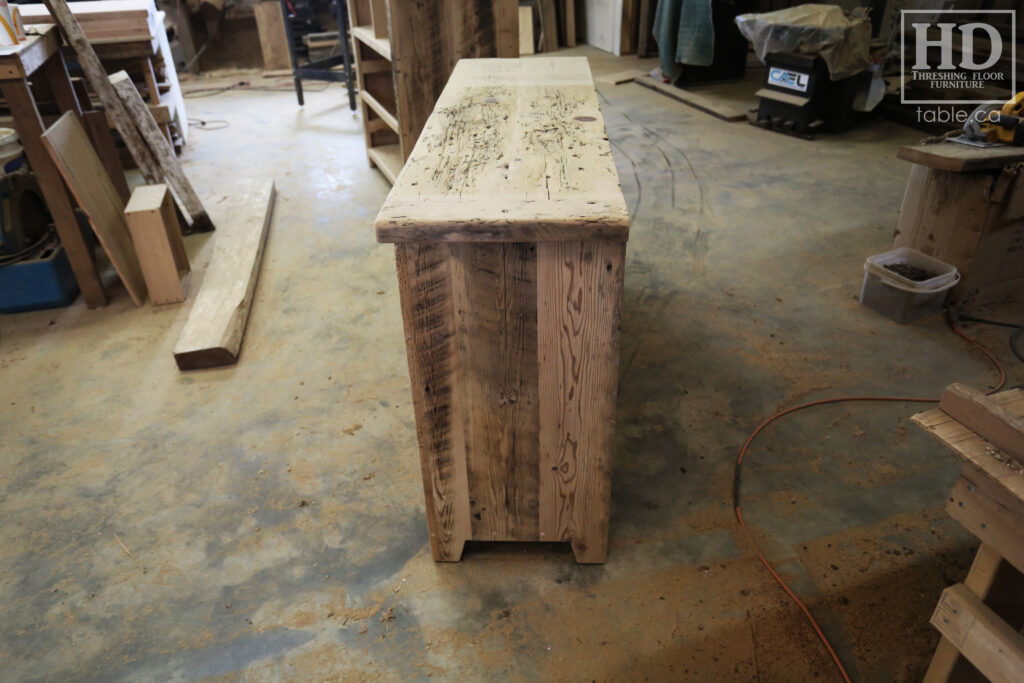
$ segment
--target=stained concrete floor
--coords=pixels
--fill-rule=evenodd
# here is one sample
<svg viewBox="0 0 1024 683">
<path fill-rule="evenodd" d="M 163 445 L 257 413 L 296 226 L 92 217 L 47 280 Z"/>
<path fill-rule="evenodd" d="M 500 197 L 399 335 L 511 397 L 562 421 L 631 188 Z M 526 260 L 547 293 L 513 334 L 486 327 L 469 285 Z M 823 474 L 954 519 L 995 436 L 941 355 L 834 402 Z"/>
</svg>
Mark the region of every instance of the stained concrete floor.
<svg viewBox="0 0 1024 683">
<path fill-rule="evenodd" d="M 716 119 L 633 84 L 598 88 L 633 222 L 628 251 L 609 557 L 605 566 L 576 566 L 567 547 L 506 545 L 472 548 L 460 565 L 435 565 L 429 555 L 391 247 L 375 244 L 371 222 L 389 187 L 366 163 L 361 129 L 338 86 L 310 94 L 302 110 L 289 92 L 233 91 L 187 101 L 191 117 L 228 122 L 221 130 L 194 129 L 184 161 L 215 216 L 222 216 L 233 189 L 248 177 L 276 179 L 279 198 L 241 359 L 235 367 L 181 374 L 170 354 L 190 305 L 135 308 L 120 288 L 106 309 L 69 308 L 0 318 L 0 679 L 5 681 L 334 680 L 834 680 L 835 671 L 798 612 L 762 569 L 733 521 L 730 498 L 736 449 L 763 416 L 798 401 L 850 393 L 936 395 L 952 379 L 986 386 L 994 377 L 985 360 L 949 333 L 938 316 L 900 327 L 857 305 L 862 260 L 888 246 L 908 169 L 894 149 L 922 135 L 882 121 L 811 143 Z M 763 547 L 812 607 L 857 681 L 918 680 L 938 638 L 926 623 L 941 589 L 964 576 L 973 542 L 942 510 L 959 463 L 907 422 L 914 405 L 848 405 L 821 408 L 789 418 L 768 430 L 748 455 L 743 484 L 746 518 Z M 975 329 L 1019 382 L 1022 377 L 999 330 Z M 209 235 L 188 237 L 198 288 L 212 248 Z M 596 73 L 630 66 L 591 52 Z"/>
</svg>

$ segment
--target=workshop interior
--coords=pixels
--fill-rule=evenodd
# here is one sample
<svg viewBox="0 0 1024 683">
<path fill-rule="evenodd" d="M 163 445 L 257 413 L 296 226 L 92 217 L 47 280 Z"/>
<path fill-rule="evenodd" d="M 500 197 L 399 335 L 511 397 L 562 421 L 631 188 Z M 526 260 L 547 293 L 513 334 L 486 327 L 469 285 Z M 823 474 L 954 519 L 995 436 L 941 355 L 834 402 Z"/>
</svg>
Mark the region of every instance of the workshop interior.
<svg viewBox="0 0 1024 683">
<path fill-rule="evenodd" d="M 350 0 L 0 0 L 0 681 L 1024 681 L 1024 96 L 1018 0 Z"/>
</svg>

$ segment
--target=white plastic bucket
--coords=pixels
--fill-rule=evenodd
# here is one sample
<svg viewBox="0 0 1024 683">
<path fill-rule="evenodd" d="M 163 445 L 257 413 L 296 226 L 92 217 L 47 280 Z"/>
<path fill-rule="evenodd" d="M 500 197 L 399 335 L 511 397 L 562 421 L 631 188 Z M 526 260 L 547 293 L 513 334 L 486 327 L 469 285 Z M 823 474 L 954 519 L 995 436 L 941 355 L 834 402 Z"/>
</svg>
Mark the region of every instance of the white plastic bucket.
<svg viewBox="0 0 1024 683">
<path fill-rule="evenodd" d="M 924 290 L 931 290 L 946 284 L 959 276 L 956 267 L 911 248 L 902 247 L 870 257 L 866 260 L 864 268 L 866 272 L 870 272 L 882 279 L 915 291 Z M 937 273 L 936 277 L 923 281 L 913 281 L 885 268 L 886 265 L 904 264 Z"/>
<path fill-rule="evenodd" d="M 913 249 L 904 247 L 870 257 L 864 263 L 865 274 L 860 299 L 862 304 L 900 323 L 906 323 L 942 309 L 948 290 L 960 283 L 960 275 L 955 267 Z M 918 283 L 885 268 L 884 265 L 905 264 L 937 273 L 935 277 Z"/>
</svg>

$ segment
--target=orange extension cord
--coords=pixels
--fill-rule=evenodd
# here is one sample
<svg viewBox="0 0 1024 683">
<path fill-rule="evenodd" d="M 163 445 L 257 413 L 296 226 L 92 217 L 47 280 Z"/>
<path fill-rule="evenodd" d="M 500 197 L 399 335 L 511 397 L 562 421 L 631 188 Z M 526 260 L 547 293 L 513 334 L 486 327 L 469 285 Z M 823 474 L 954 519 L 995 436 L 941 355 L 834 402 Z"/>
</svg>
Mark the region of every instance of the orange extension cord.
<svg viewBox="0 0 1024 683">
<path fill-rule="evenodd" d="M 771 424 L 783 416 L 814 406 L 847 402 L 885 402 L 938 403 L 940 399 L 885 396 L 850 396 L 824 399 L 804 403 L 776 413 L 765 420 L 750 434 L 738 453 L 735 469 L 733 492 L 734 509 L 737 521 L 756 551 L 760 561 L 774 579 L 803 613 L 833 660 L 839 672 L 846 683 L 850 683 L 851 679 L 834 649 L 808 608 L 787 584 L 764 555 L 744 521 L 741 510 L 740 501 L 741 469 L 744 457 L 756 437 Z M 988 393 L 999 391 L 1006 384 L 1006 373 L 999 361 L 983 346 L 960 331 L 955 323 L 950 325 L 953 332 L 978 349 L 990 360 L 999 373 L 1000 377 L 998 385 Z"/>
</svg>

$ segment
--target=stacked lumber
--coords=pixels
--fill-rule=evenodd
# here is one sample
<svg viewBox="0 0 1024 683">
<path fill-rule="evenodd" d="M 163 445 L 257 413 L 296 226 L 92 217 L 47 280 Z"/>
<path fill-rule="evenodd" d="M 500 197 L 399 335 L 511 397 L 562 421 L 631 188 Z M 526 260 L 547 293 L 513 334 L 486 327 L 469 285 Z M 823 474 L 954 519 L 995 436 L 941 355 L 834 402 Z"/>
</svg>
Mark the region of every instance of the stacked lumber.
<svg viewBox="0 0 1024 683">
<path fill-rule="evenodd" d="M 88 39 L 93 43 L 115 43 L 152 40 L 156 37 L 159 24 L 154 0 L 92 0 L 94 1 L 74 2 L 69 5 Z M 25 25 L 36 24 L 55 23 L 44 4 L 23 4 L 18 6 Z"/>
</svg>

